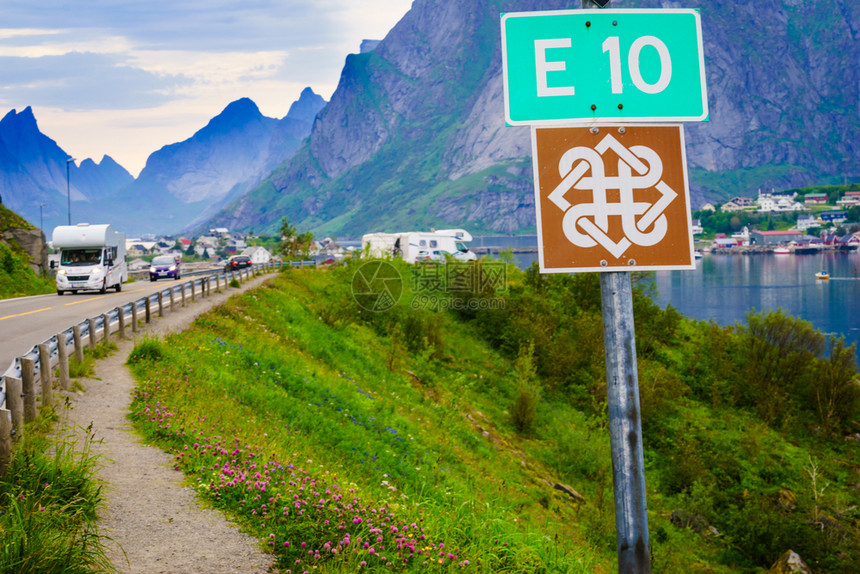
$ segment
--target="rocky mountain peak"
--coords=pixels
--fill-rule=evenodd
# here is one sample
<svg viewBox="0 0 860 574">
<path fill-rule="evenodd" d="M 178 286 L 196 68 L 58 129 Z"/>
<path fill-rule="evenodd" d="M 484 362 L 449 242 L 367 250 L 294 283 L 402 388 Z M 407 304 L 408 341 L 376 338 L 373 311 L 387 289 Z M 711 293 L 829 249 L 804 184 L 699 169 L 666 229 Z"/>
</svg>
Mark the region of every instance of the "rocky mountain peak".
<svg viewBox="0 0 860 574">
<path fill-rule="evenodd" d="M 305 87 L 301 93 L 299 99 L 291 105 L 286 117 L 292 119 L 306 122 L 312 125 L 320 110 L 326 105 L 326 101 L 309 87 Z"/>
<path fill-rule="evenodd" d="M 264 118 L 257 105 L 250 98 L 244 97 L 229 104 L 202 129 L 195 135 L 203 136 L 210 135 L 223 134 L 253 122 L 258 122 Z"/>
<path fill-rule="evenodd" d="M 363 39 L 360 45 L 360 53 L 362 54 L 373 51 L 377 47 L 381 41 L 379 40 Z"/>
</svg>

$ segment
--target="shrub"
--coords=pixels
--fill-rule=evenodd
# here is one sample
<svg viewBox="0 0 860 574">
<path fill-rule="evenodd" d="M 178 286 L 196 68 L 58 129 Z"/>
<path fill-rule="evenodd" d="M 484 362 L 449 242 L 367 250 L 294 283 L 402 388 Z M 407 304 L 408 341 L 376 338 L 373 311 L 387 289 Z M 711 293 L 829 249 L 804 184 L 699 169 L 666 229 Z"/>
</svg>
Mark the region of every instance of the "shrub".
<svg viewBox="0 0 860 574">
<path fill-rule="evenodd" d="M 165 352 L 162 342 L 158 339 L 145 336 L 142 340 L 136 343 L 127 360 L 127 364 L 131 365 L 143 362 L 154 362 L 160 359 L 164 356 Z"/>
<path fill-rule="evenodd" d="M 536 372 L 533 364 L 534 346 L 532 343 L 522 347 L 514 364 L 518 379 L 518 394 L 512 409 L 512 421 L 517 430 L 523 433 L 529 433 L 535 424 L 540 396 Z"/>
</svg>

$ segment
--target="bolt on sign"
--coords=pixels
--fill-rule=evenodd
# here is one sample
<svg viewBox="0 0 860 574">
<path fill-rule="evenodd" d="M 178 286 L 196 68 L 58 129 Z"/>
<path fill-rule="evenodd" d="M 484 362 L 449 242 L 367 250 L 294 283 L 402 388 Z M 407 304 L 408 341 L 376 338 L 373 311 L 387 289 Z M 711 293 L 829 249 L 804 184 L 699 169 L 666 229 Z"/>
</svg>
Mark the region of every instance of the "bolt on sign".
<svg viewBox="0 0 860 574">
<path fill-rule="evenodd" d="M 601 125 L 588 127 L 546 128 L 532 127 L 532 137 L 540 272 L 610 271 L 695 269 L 683 129 L 681 125 Z"/>
</svg>

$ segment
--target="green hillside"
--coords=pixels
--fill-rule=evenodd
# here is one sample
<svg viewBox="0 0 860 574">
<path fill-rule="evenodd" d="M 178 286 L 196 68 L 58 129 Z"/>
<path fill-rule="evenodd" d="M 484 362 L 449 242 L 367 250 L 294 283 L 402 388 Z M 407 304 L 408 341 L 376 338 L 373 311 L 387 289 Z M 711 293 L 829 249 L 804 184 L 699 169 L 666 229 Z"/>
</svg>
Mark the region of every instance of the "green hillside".
<svg viewBox="0 0 860 574">
<path fill-rule="evenodd" d="M 6 237 L 5 232 L 14 229 L 37 229 L 17 214 L 0 204 L 0 299 L 40 294 L 51 293 L 55 288 L 54 282 L 48 279 L 38 277 L 29 266 L 29 256 L 12 237 Z"/>
<path fill-rule="evenodd" d="M 186 332 L 138 342 L 129 359 L 140 381 L 130 416 L 148 439 L 175 453 L 175 465 L 208 503 L 228 513 L 266 543 L 283 572 L 539 572 L 598 573 L 615 571 L 615 534 L 599 289 L 597 274 L 543 276 L 491 261 L 451 269 L 358 261 L 328 270 L 292 270 L 200 317 Z M 650 302 L 648 276 L 636 276 L 635 304 L 650 531 L 654 572 L 761 572 L 789 549 L 799 553 L 816 574 L 860 571 L 860 541 L 858 537 L 860 457 L 856 444 L 860 395 L 853 349 L 826 340 L 807 323 L 777 313 L 750 317 L 748 325 L 731 328 L 689 321 Z"/>
</svg>

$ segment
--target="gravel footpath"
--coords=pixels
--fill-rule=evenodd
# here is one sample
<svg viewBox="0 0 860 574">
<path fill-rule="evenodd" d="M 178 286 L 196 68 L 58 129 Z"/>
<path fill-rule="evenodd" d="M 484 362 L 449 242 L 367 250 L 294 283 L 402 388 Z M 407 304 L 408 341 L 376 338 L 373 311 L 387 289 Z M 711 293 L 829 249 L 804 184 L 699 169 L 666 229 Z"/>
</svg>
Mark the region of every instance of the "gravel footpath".
<svg viewBox="0 0 860 574">
<path fill-rule="evenodd" d="M 130 340 L 118 341 L 117 335 L 112 333 L 112 340 L 118 343 L 119 351 L 95 364 L 95 379 L 79 379 L 85 393 L 62 393 L 70 397 L 71 407 L 62 415 L 68 425 L 82 430 L 92 423 L 93 452 L 102 456 L 99 476 L 107 485 L 105 492 L 105 507 L 100 514 L 100 532 L 113 539 L 111 559 L 115 567 L 124 574 L 176 574 L 267 573 L 273 557 L 262 551 L 258 540 L 242 533 L 219 512 L 201 507 L 193 489 L 182 485 L 183 474 L 173 470 L 173 457 L 158 448 L 144 445 L 126 418 L 135 382 L 125 363 L 134 342 Z M 235 294 L 258 285 L 265 280 L 264 276 L 245 281 L 239 289 L 231 288 L 191 302 L 189 296 L 184 309 L 178 301 L 174 313 L 166 305 L 164 318 L 153 317 L 152 322 L 138 331 L 137 338 L 145 334 L 161 336 L 184 329 L 196 317 Z"/>
</svg>

